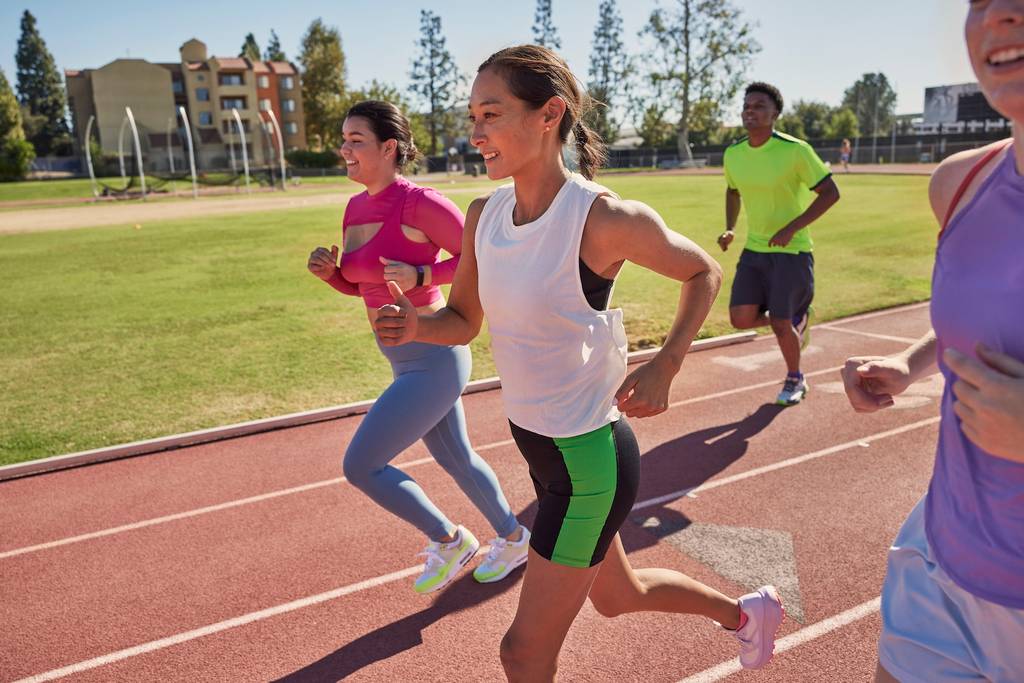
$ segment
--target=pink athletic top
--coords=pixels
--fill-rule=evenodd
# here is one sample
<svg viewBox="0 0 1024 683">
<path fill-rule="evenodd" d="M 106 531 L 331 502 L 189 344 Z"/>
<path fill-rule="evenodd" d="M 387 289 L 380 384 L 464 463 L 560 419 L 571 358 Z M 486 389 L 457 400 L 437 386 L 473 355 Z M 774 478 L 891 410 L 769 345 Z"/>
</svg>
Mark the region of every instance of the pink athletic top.
<svg viewBox="0 0 1024 683">
<path fill-rule="evenodd" d="M 384 267 L 379 257 L 416 266 L 431 265 L 431 283 L 405 292 L 412 304 L 418 307 L 432 304 L 442 296 L 438 285 L 452 283 L 461 252 L 464 217 L 455 204 L 434 189 L 419 186 L 400 176 L 394 183 L 375 195 L 364 191 L 350 199 L 343 216 L 343 232 L 348 226 L 382 222 L 382 227 L 366 244 L 350 252 L 342 252 L 340 267 L 327 282 L 342 293 L 362 297 L 367 307 L 374 308 L 394 302 L 383 276 Z M 400 227 L 404 224 L 422 231 L 430 242 L 415 242 L 408 239 Z M 454 255 L 446 260 L 440 259 L 440 248 Z"/>
</svg>

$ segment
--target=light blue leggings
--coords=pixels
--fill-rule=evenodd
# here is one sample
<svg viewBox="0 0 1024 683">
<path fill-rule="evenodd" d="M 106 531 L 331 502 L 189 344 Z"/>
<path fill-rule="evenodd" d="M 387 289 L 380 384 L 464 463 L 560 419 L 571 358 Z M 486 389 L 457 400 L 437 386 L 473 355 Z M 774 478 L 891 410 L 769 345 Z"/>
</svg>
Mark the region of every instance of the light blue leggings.
<svg viewBox="0 0 1024 683">
<path fill-rule="evenodd" d="M 413 479 L 403 471 L 388 463 L 421 437 L 436 462 L 444 468 L 487 519 L 498 535 L 507 536 L 519 526 L 492 469 L 470 446 L 460 395 L 468 380 L 471 369 L 471 354 L 466 346 L 447 347 L 421 343 L 410 343 L 396 347 L 379 347 L 392 365 L 394 381 L 378 398 L 355 433 L 346 451 L 343 466 L 346 479 L 384 508 L 422 531 L 433 541 L 438 541 L 457 528 L 437 508 Z"/>
</svg>

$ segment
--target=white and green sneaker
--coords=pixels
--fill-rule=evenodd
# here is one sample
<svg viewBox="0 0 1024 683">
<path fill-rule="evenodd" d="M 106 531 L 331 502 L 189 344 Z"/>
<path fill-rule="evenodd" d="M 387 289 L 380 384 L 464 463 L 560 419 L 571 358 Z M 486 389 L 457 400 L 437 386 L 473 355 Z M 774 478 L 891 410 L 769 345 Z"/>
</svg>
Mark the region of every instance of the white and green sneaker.
<svg viewBox="0 0 1024 683">
<path fill-rule="evenodd" d="M 501 537 L 496 538 L 490 541 L 490 549 L 484 559 L 476 568 L 473 573 L 474 579 L 480 583 L 489 583 L 499 581 L 507 576 L 518 567 L 526 562 L 528 557 L 530 531 L 521 525 L 522 535 L 519 541 L 513 542 Z"/>
<path fill-rule="evenodd" d="M 472 533 L 461 525 L 457 527 L 454 541 L 446 544 L 432 542 L 418 556 L 425 557 L 424 570 L 414 583 L 414 589 L 417 593 L 426 594 L 442 589 L 452 581 L 462 567 L 466 565 L 479 549 L 479 543 Z"/>
</svg>

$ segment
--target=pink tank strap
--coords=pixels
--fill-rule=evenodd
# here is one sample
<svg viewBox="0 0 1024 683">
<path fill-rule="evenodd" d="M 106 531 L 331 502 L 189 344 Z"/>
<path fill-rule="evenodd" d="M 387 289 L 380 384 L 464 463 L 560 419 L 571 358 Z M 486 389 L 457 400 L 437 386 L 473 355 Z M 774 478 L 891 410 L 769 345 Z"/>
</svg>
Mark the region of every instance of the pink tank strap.
<svg viewBox="0 0 1024 683">
<path fill-rule="evenodd" d="M 992 149 L 983 156 L 971 169 L 962 181 L 954 195 L 952 200 L 948 208 L 939 233 L 940 239 L 952 217 L 957 206 L 971 183 L 982 169 L 996 156 L 1012 144 L 1013 138 L 1002 141 L 1005 143 Z"/>
</svg>

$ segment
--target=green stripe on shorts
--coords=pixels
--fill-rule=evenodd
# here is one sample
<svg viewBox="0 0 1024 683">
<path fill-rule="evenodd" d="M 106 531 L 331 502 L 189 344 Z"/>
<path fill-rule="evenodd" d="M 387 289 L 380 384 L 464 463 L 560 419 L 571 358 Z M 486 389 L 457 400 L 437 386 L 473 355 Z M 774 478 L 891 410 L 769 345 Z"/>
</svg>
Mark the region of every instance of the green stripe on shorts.
<svg viewBox="0 0 1024 683">
<path fill-rule="evenodd" d="M 551 560 L 556 563 L 576 567 L 589 567 L 599 539 L 613 504 L 617 482 L 617 459 L 611 424 L 582 435 L 553 439 L 561 453 L 572 484 L 572 496 L 556 541 Z"/>
</svg>

